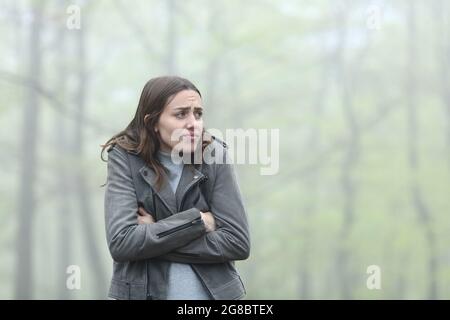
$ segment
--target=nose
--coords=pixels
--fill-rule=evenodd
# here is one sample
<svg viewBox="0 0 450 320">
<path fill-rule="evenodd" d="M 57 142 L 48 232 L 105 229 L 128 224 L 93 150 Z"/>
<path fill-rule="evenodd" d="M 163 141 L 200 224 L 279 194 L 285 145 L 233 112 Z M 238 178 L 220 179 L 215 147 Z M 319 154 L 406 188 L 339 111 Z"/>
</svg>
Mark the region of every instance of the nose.
<svg viewBox="0 0 450 320">
<path fill-rule="evenodd" d="M 194 113 L 189 113 L 189 117 L 188 115 L 186 122 L 187 121 L 186 125 L 187 129 L 190 129 L 195 127 L 197 123 L 197 119 L 195 117 Z"/>
</svg>

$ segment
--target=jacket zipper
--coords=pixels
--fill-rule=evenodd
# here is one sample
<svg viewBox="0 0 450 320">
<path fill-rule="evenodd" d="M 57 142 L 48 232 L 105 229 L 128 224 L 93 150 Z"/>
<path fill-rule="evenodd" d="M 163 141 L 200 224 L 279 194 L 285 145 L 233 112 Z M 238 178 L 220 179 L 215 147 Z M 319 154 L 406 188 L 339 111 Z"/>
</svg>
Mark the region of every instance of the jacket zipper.
<svg viewBox="0 0 450 320">
<path fill-rule="evenodd" d="M 176 232 L 190 227 L 196 224 L 201 223 L 201 217 L 199 217 L 189 222 L 179 226 L 173 228 L 162 232 L 157 234 L 158 237 L 161 238 L 165 236 L 169 235 Z"/>
<path fill-rule="evenodd" d="M 166 208 L 170 213 L 174 213 L 172 211 L 166 203 L 164 199 L 158 194 L 156 192 L 156 195 L 160 200 Z M 155 196 L 154 194 L 153 196 Z"/>
<path fill-rule="evenodd" d="M 197 184 L 201 183 L 202 181 L 207 179 L 207 176 L 202 176 L 201 178 L 196 181 L 195 181 L 189 185 L 189 186 L 184 194 L 182 199 L 181 202 L 179 210 L 182 210 L 184 203 L 186 199 L 186 196 L 191 189 Z"/>
<path fill-rule="evenodd" d="M 146 298 L 147 300 L 151 300 L 152 298 L 150 294 L 150 272 L 148 264 L 148 260 L 146 260 L 146 275 L 147 279 L 146 284 Z"/>
</svg>

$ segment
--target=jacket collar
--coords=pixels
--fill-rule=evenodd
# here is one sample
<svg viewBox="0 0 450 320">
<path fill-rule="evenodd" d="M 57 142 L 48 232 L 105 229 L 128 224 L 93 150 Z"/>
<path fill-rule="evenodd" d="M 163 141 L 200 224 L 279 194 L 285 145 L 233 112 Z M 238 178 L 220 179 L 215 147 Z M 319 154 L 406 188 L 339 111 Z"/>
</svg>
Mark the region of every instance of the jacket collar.
<svg viewBox="0 0 450 320">
<path fill-rule="evenodd" d="M 156 190 L 156 173 L 145 164 L 138 170 L 141 176 L 165 204 L 170 210 L 174 214 L 178 212 L 183 198 L 191 187 L 194 185 L 204 177 L 203 173 L 192 165 L 184 165 L 181 177 L 177 188 L 175 194 L 173 192 L 168 181 L 167 173 L 163 172 L 164 183 L 159 191 Z"/>
<path fill-rule="evenodd" d="M 181 177 L 176 192 L 175 196 L 177 207 L 181 211 L 181 204 L 183 197 L 185 197 L 189 189 L 204 177 L 204 174 L 193 165 L 184 165 Z"/>
</svg>

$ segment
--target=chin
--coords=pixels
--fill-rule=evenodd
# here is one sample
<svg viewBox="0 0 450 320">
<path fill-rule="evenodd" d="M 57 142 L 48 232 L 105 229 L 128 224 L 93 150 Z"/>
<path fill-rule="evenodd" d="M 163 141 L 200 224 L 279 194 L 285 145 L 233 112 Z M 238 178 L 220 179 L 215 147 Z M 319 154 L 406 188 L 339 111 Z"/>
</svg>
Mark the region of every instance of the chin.
<svg viewBox="0 0 450 320">
<path fill-rule="evenodd" d="M 192 142 L 187 142 L 183 143 L 181 146 L 178 146 L 183 153 L 192 153 L 198 150 L 201 145 L 200 141 L 196 141 Z"/>
</svg>

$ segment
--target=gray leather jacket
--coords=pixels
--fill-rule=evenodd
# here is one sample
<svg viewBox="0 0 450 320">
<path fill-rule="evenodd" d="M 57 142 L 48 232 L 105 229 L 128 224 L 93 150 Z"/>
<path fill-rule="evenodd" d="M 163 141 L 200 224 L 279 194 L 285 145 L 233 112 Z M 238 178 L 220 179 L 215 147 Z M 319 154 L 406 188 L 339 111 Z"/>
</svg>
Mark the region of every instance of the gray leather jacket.
<svg viewBox="0 0 450 320">
<path fill-rule="evenodd" d="M 234 266 L 234 261 L 248 259 L 250 250 L 250 241 L 247 217 L 232 164 L 218 163 L 195 165 L 185 165 L 175 196 L 167 182 L 158 193 L 155 187 L 155 172 L 137 155 L 127 151 L 116 145 L 108 150 L 108 169 L 105 196 L 105 223 L 107 243 L 113 260 L 113 273 L 109 294 L 109 298 L 122 299 L 166 299 L 167 273 L 170 262 L 190 263 L 195 271 L 214 299 L 241 299 L 246 293 L 240 277 Z M 143 205 L 146 210 L 152 213 L 157 222 L 153 224 L 137 224 L 137 216 L 138 204 Z M 207 234 L 199 211 L 212 211 L 216 222 L 216 230 Z M 206 148 L 221 148 L 219 152 L 226 156 L 226 148 L 215 141 Z"/>
</svg>

